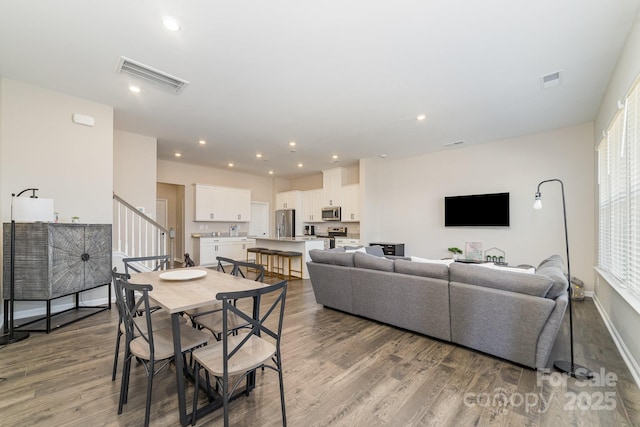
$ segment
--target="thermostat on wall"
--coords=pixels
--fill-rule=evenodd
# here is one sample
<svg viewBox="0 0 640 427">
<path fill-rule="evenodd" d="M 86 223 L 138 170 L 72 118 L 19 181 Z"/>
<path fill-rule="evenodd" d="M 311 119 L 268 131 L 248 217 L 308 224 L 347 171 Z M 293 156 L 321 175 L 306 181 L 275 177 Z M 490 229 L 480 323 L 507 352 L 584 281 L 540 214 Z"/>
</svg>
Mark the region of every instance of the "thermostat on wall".
<svg viewBox="0 0 640 427">
<path fill-rule="evenodd" d="M 72 117 L 74 123 L 75 123 L 92 127 L 95 125 L 95 121 L 94 117 L 86 115 L 75 113 L 74 113 Z"/>
</svg>

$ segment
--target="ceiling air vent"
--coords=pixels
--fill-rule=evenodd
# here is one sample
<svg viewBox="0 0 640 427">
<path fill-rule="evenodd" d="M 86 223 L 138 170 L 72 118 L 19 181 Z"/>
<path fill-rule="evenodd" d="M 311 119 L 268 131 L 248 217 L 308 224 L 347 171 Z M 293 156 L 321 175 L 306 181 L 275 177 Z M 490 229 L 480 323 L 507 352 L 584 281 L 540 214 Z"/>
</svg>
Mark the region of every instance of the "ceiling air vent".
<svg viewBox="0 0 640 427">
<path fill-rule="evenodd" d="M 179 94 L 189 83 L 189 82 L 161 71 L 135 61 L 125 57 L 121 57 L 117 68 L 117 72 L 129 75 L 140 80 L 142 80 L 152 84 L 157 87 L 164 89 L 172 93 Z"/>
<path fill-rule="evenodd" d="M 554 87 L 559 86 L 561 81 L 561 75 L 562 71 L 561 70 L 545 75 L 541 76 L 541 84 L 543 89 L 546 89 Z"/>
</svg>

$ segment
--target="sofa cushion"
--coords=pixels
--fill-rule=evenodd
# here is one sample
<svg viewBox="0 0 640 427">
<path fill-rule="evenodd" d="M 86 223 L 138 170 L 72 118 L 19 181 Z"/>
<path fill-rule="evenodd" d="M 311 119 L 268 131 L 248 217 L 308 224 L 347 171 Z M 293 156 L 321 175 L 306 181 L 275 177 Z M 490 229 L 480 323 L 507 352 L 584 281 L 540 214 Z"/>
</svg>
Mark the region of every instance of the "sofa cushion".
<svg viewBox="0 0 640 427">
<path fill-rule="evenodd" d="M 545 297 L 553 284 L 553 280 L 548 277 L 537 274 L 524 274 L 485 268 L 473 264 L 457 263 L 453 263 L 449 268 L 451 282 L 467 283 L 473 285 L 531 295 L 541 297 Z"/>
<path fill-rule="evenodd" d="M 539 267 L 536 270 L 536 274 L 549 277 L 553 281 L 553 285 L 545 297 L 554 299 L 563 293 L 568 290 L 568 281 L 564 271 L 564 263 L 562 258 L 558 255 L 553 255 L 540 263 Z"/>
<path fill-rule="evenodd" d="M 408 260 L 396 259 L 394 263 L 395 272 L 404 274 L 448 280 L 449 278 L 449 270 L 447 265 L 436 263 L 429 263 L 413 262 Z"/>
<path fill-rule="evenodd" d="M 359 252 L 354 252 L 354 263 L 355 267 L 368 269 L 385 271 L 392 272 L 394 271 L 394 261 L 385 258 L 367 254 Z"/>
<path fill-rule="evenodd" d="M 337 251 L 328 251 L 317 249 L 313 249 L 308 252 L 313 262 L 336 265 L 341 266 L 350 267 L 354 267 L 354 253 L 349 253 Z"/>
</svg>

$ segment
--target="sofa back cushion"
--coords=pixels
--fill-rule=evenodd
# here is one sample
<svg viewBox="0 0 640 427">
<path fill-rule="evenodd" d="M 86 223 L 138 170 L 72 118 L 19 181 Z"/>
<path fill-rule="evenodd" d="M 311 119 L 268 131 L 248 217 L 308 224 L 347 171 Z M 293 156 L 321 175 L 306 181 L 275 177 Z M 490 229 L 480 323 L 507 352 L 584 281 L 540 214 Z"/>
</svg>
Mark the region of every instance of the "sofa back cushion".
<svg viewBox="0 0 640 427">
<path fill-rule="evenodd" d="M 415 262 L 401 259 L 395 259 L 394 264 L 395 272 L 403 274 L 434 278 L 445 280 L 449 280 L 449 269 L 447 265 L 438 263 Z"/>
<path fill-rule="evenodd" d="M 553 285 L 547 294 L 547 298 L 554 299 L 568 290 L 568 281 L 564 271 L 564 263 L 562 258 L 558 255 L 554 255 L 542 261 L 536 270 L 536 274 L 543 275 L 548 277 L 553 280 Z"/>
<path fill-rule="evenodd" d="M 394 261 L 382 257 L 371 255 L 365 253 L 359 252 L 354 252 L 354 267 L 360 268 L 385 271 L 392 272 L 394 271 Z"/>
<path fill-rule="evenodd" d="M 490 288 L 525 294 L 540 297 L 546 297 L 553 284 L 553 280 L 548 277 L 536 274 L 524 274 L 490 269 L 463 263 L 454 263 L 449 266 L 450 277 L 450 281 L 463 283 Z"/>
<path fill-rule="evenodd" d="M 354 267 L 354 253 L 350 253 L 335 251 L 328 251 L 317 249 L 313 249 L 308 252 L 313 262 L 349 267 Z"/>
</svg>

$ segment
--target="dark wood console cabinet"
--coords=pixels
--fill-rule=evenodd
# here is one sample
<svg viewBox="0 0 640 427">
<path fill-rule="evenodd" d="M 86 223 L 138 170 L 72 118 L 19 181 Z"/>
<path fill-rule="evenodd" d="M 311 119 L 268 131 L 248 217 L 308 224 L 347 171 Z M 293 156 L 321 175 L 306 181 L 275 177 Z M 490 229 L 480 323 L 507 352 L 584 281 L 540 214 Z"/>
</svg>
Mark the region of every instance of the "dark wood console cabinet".
<svg viewBox="0 0 640 427">
<path fill-rule="evenodd" d="M 46 301 L 46 316 L 24 322 L 22 318 L 16 321 L 16 329 L 22 330 L 51 332 L 51 318 L 73 310 L 77 312 L 75 316 L 65 316 L 71 319 L 54 326 L 62 326 L 84 317 L 110 308 L 111 295 L 112 233 L 110 224 L 16 223 L 14 279 L 14 300 L 19 301 Z M 11 223 L 5 223 L 3 229 L 3 288 L 5 328 L 7 324 L 8 299 L 10 294 L 10 241 Z M 108 300 L 105 306 L 80 306 L 79 296 L 82 292 L 103 286 L 108 286 Z M 51 314 L 51 300 L 72 295 L 76 298 L 74 308 Z M 33 324 L 46 322 L 45 328 L 29 329 Z"/>
<path fill-rule="evenodd" d="M 378 245 L 381 246 L 383 251 L 385 255 L 404 256 L 404 243 L 380 243 L 370 243 L 370 246 Z"/>
</svg>

